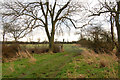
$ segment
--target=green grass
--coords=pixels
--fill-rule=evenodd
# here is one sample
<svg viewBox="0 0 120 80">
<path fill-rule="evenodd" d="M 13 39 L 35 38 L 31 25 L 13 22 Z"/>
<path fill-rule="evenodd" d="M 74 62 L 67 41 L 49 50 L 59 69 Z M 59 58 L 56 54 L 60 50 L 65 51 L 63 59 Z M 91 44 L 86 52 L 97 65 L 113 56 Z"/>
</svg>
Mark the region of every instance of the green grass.
<svg viewBox="0 0 120 80">
<path fill-rule="evenodd" d="M 30 60 L 28 59 L 20 59 L 16 61 L 7 63 L 3 63 L 2 66 L 2 77 L 5 78 L 77 78 L 83 77 L 88 78 L 103 78 L 107 76 L 108 77 L 111 75 L 103 71 L 108 71 L 112 72 L 112 68 L 110 68 L 110 69 L 106 67 L 102 68 L 94 68 L 94 66 L 100 66 L 96 64 L 88 65 L 84 60 L 84 56 L 79 54 L 83 51 L 83 49 L 73 45 L 67 44 L 68 45 L 64 45 L 65 50 L 66 51 L 62 53 L 48 54 L 40 54 L 42 55 L 35 54 L 33 55 L 36 60 L 36 62 L 30 62 Z M 114 68 L 117 72 L 118 66 L 117 68 L 117 63 L 114 64 Z M 76 60 L 79 59 L 78 61 Z M 100 59 L 95 59 L 98 60 Z"/>
<path fill-rule="evenodd" d="M 64 69 L 58 73 L 57 77 L 60 78 L 60 77 L 69 78 L 114 78 L 110 76 L 113 74 L 108 74 L 112 72 L 112 68 L 109 69 L 108 67 L 99 68 L 98 66 L 100 65 L 96 64 L 92 64 L 90 65 L 85 62 L 83 57 L 82 56 L 78 56 L 78 57 L 73 58 L 72 62 L 71 62 L 67 65 L 65 65 Z M 117 72 L 118 69 L 117 62 L 114 66 L 114 68 Z M 76 60 L 79 59 L 78 61 Z M 108 71 L 110 72 L 105 72 Z M 96 69 L 95 67 L 96 65 Z"/>
</svg>

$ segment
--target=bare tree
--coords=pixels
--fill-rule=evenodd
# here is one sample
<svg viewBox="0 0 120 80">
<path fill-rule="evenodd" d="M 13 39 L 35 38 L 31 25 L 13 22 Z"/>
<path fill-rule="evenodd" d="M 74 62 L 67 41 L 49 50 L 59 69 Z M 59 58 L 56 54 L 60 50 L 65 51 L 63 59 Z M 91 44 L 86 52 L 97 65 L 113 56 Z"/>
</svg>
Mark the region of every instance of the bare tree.
<svg viewBox="0 0 120 80">
<path fill-rule="evenodd" d="M 21 20 L 19 23 L 20 18 L 19 20 L 16 20 L 12 22 L 8 22 L 2 21 L 3 27 L 3 41 L 4 43 L 5 36 L 7 33 L 10 37 L 14 38 L 15 42 L 16 42 L 20 39 L 24 37 L 33 30 L 31 29 L 33 28 L 29 28 L 29 25 L 25 22 L 22 23 Z"/>
<path fill-rule="evenodd" d="M 4 44 L 6 34 L 8 33 L 8 28 L 10 25 L 6 23 L 1 24 L 3 25 L 3 33 L 2 34 L 3 38 L 3 42 Z"/>
<path fill-rule="evenodd" d="M 27 28 L 22 29 L 20 25 L 16 25 L 12 24 L 9 28 L 8 33 L 12 34 L 12 36 L 14 39 L 16 43 L 17 41 L 25 36 L 33 30 L 30 30 Z"/>
<path fill-rule="evenodd" d="M 33 29 L 40 26 L 41 28 L 42 26 L 45 30 L 49 41 L 49 52 L 53 52 L 54 40 L 55 30 L 56 32 L 57 27 L 61 27 L 62 24 L 66 25 L 69 29 L 70 28 L 69 24 L 73 25 L 76 29 L 75 22 L 72 18 L 72 13 L 73 13 L 77 10 L 75 6 L 76 5 L 71 5 L 72 0 L 68 0 L 66 3 L 62 3 L 62 5 L 57 1 L 59 0 L 53 0 L 54 4 L 50 4 L 52 3 L 47 0 L 43 1 L 39 0 L 41 1 L 30 2 L 24 3 L 17 1 L 11 3 L 11 4 L 8 2 L 3 5 L 5 9 L 8 9 L 3 13 L 2 14 L 2 15 L 6 16 L 10 16 L 14 17 L 12 18 L 13 20 L 18 18 L 20 17 L 27 16 L 29 19 L 28 23 L 30 24 L 28 25 L 31 25 Z"/>
<path fill-rule="evenodd" d="M 95 9 L 91 10 L 88 10 L 93 14 L 89 16 L 99 16 L 103 14 L 107 14 L 105 13 L 110 14 L 111 29 L 111 32 L 113 41 L 114 41 L 113 36 L 114 38 L 113 26 L 115 25 L 117 29 L 117 37 L 118 35 L 117 39 L 118 39 L 117 45 L 118 43 L 117 48 L 117 52 L 119 56 L 120 54 L 120 30 L 119 17 L 120 11 L 119 13 L 120 9 L 120 1 L 116 0 L 98 0 L 99 2 L 99 6 L 93 8 Z"/>
</svg>

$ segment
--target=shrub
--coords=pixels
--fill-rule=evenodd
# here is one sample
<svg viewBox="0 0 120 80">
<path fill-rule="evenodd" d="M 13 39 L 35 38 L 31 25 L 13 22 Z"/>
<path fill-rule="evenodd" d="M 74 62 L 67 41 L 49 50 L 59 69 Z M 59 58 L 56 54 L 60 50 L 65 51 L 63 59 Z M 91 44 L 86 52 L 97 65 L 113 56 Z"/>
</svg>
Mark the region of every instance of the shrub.
<svg viewBox="0 0 120 80">
<path fill-rule="evenodd" d="M 109 53 L 113 51 L 114 48 L 113 43 L 106 42 L 102 42 L 98 41 L 99 42 L 93 42 L 91 45 L 91 49 L 95 51 L 96 53 L 100 53 L 98 52 L 103 53 L 105 53 L 103 52 L 108 53 Z"/>
<path fill-rule="evenodd" d="M 93 50 L 97 53 L 100 53 L 98 52 L 103 53 L 105 52 L 106 53 L 112 52 L 114 48 L 114 44 L 111 42 L 109 42 L 105 41 L 107 42 L 99 41 L 94 42 L 96 41 L 85 40 L 87 39 L 82 39 L 81 41 L 80 39 L 78 43 L 83 47 L 86 47 Z"/>
<path fill-rule="evenodd" d="M 47 53 L 49 50 L 48 46 L 44 45 L 42 46 L 37 46 L 33 48 L 29 48 L 28 51 L 32 54 L 37 53 L 35 54 Z M 64 51 L 63 46 L 62 44 L 54 44 L 54 48 L 53 52 L 55 53 L 59 52 L 63 52 Z"/>
<path fill-rule="evenodd" d="M 47 53 L 48 51 L 48 46 L 46 44 L 42 44 L 40 45 L 35 45 L 34 47 L 30 47 L 26 50 L 30 51 L 28 52 L 32 54 L 36 54 Z"/>
<path fill-rule="evenodd" d="M 54 44 L 54 51 L 53 52 L 55 53 L 60 52 L 64 52 L 63 45 L 64 44 Z"/>
<path fill-rule="evenodd" d="M 91 48 L 92 44 L 92 41 L 84 39 L 82 39 L 77 42 L 83 47 Z"/>
<path fill-rule="evenodd" d="M 39 46 L 33 48 L 29 48 L 28 51 L 32 54 L 37 53 L 35 54 L 47 53 L 49 49 L 48 48 L 47 46 L 37 47 Z"/>
<path fill-rule="evenodd" d="M 2 53 L 3 57 L 7 58 L 11 58 L 16 56 L 16 54 L 18 51 L 19 48 L 20 50 L 20 45 L 18 44 L 8 44 L 10 45 L 6 44 L 2 44 Z"/>
<path fill-rule="evenodd" d="M 18 54 L 19 52 L 22 56 L 22 53 L 23 55 L 26 50 L 31 54 L 37 53 L 35 54 L 47 53 L 49 50 L 48 46 L 46 45 L 31 47 L 27 48 L 26 46 L 20 46 L 20 45 L 16 43 L 14 44 L 2 44 L 2 52 L 3 58 L 8 58 L 6 59 L 10 58 L 14 58 L 19 57 Z M 63 45 L 61 44 L 55 44 L 54 47 L 54 51 L 53 52 L 55 53 L 59 52 L 63 52 L 64 50 L 63 49 Z"/>
<path fill-rule="evenodd" d="M 97 53 L 101 52 L 99 53 L 105 53 L 103 52 L 108 53 L 112 52 L 115 46 L 113 41 L 112 40 L 112 36 L 110 31 L 106 31 L 105 29 L 100 26 L 94 26 L 90 28 L 88 28 L 87 32 L 87 36 L 89 39 L 90 40 L 84 39 L 82 39 L 78 41 L 83 47 L 85 47 L 89 48 L 93 50 Z"/>
</svg>

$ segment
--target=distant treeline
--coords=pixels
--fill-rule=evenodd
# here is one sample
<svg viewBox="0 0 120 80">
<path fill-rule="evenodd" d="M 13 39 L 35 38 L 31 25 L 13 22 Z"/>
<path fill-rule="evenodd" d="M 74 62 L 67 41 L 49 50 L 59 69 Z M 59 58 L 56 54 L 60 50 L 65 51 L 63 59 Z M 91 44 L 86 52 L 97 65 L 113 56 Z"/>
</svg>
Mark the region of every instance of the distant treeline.
<svg viewBox="0 0 120 80">
<path fill-rule="evenodd" d="M 7 41 L 3 43 L 6 44 L 12 44 L 16 43 L 23 44 L 49 44 L 49 42 L 20 42 L 22 41 L 19 42 Z M 77 41 L 74 41 L 70 42 L 55 42 L 56 45 L 57 43 L 60 44 L 74 44 L 79 43 Z M 4 42 L 0 41 L 0 45 L 1 44 Z"/>
</svg>

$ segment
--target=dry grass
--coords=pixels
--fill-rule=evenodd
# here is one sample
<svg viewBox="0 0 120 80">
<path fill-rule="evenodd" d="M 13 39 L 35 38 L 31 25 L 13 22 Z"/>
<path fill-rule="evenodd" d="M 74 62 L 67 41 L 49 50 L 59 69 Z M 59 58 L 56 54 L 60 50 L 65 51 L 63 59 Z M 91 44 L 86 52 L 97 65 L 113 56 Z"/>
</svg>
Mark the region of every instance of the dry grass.
<svg viewBox="0 0 120 80">
<path fill-rule="evenodd" d="M 9 45 L 5 44 L 2 44 L 2 57 L 7 58 L 12 58 L 16 56 L 16 52 L 18 52 L 18 48 L 21 46 L 18 44 L 13 44 Z"/>
<path fill-rule="evenodd" d="M 16 54 L 22 58 L 28 58 L 30 60 L 27 62 L 31 63 L 35 63 L 36 61 L 36 60 L 27 50 L 24 52 L 20 52 L 20 51 Z"/>
<path fill-rule="evenodd" d="M 77 69 L 79 66 L 77 63 L 76 59 L 74 57 L 73 61 L 74 65 L 74 70 L 72 74 L 70 70 L 67 70 L 67 77 L 70 78 L 85 78 L 86 75 L 84 74 L 78 74 Z"/>
<path fill-rule="evenodd" d="M 97 68 L 101 68 L 106 67 L 113 70 L 111 71 L 113 72 L 107 71 L 105 71 L 103 72 L 110 75 L 105 77 L 107 78 L 107 77 L 111 78 L 109 77 L 114 78 L 118 77 L 118 72 L 114 69 L 114 65 L 112 64 L 117 63 L 119 62 L 117 62 L 118 60 L 118 59 L 116 55 L 112 53 L 111 55 L 109 54 L 104 53 L 102 54 L 97 54 L 93 51 L 91 50 L 87 51 L 89 50 L 83 50 L 85 51 L 81 54 L 84 56 L 84 61 L 88 63 L 90 65 L 94 63 L 94 64 L 98 64 L 100 66 Z"/>
<path fill-rule="evenodd" d="M 14 65 L 15 64 L 11 63 L 8 69 L 9 69 L 10 72 L 14 72 L 15 71 L 14 66 Z"/>
<path fill-rule="evenodd" d="M 32 56 L 27 50 L 25 51 L 21 51 L 19 50 L 17 54 L 16 52 L 17 57 L 26 58 L 32 57 Z"/>
<path fill-rule="evenodd" d="M 118 59 L 117 56 L 114 54 L 109 55 L 109 54 L 104 53 L 100 54 L 96 54 L 94 51 L 90 50 L 89 51 L 87 50 L 83 50 L 85 51 L 81 54 L 84 56 L 85 60 L 85 61 L 90 62 L 98 63 L 99 60 L 99 64 L 100 62 L 109 63 L 113 63 L 115 60 L 117 63 Z M 97 58 L 98 60 L 96 60 Z"/>
<path fill-rule="evenodd" d="M 34 62 L 38 61 L 33 57 L 29 58 L 29 61 L 27 62 L 34 64 L 36 63 Z"/>
<path fill-rule="evenodd" d="M 3 62 L 10 62 L 14 61 L 18 59 L 28 58 L 30 60 L 28 61 L 33 63 L 37 60 L 26 50 L 27 51 L 22 51 L 18 50 L 20 51 L 16 52 L 16 56 L 12 58 L 4 58 L 3 56 L 3 60 L 2 58 Z"/>
</svg>

